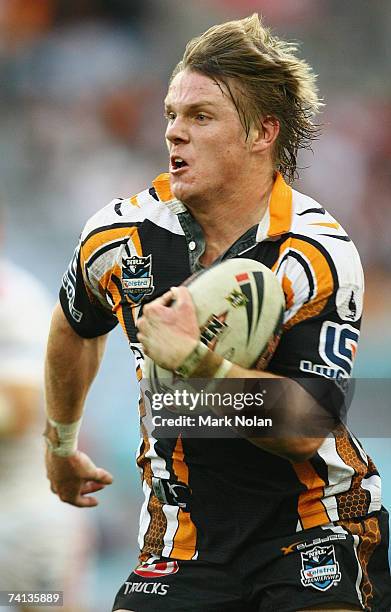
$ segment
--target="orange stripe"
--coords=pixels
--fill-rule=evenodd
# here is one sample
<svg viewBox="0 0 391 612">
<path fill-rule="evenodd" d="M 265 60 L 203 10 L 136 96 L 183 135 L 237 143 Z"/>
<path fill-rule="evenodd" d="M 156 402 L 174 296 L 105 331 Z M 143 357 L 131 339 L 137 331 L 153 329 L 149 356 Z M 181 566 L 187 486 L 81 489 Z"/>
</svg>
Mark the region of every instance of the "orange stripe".
<svg viewBox="0 0 391 612">
<path fill-rule="evenodd" d="M 127 334 L 121 302 L 121 295 L 115 283 L 111 281 L 113 275 L 120 279 L 122 274 L 120 266 L 117 263 L 103 274 L 99 281 L 103 292 L 108 289 L 113 297 L 114 305 L 112 310 L 117 316 L 123 330 L 127 337 Z M 132 241 L 135 249 L 138 255 L 142 257 L 142 246 L 137 228 L 129 228 L 131 233 L 130 233 L 129 237 Z M 134 322 L 134 313 L 133 308 L 130 308 L 130 312 Z"/>
<path fill-rule="evenodd" d="M 298 463 L 292 463 L 294 469 L 301 483 L 306 486 L 307 490 L 301 493 L 298 500 L 298 512 L 303 528 L 306 529 L 330 522 L 330 519 L 321 501 L 320 501 L 324 494 L 324 490 L 325 482 L 320 477 L 312 465 L 309 461 Z"/>
<path fill-rule="evenodd" d="M 119 291 L 117 287 L 114 282 L 110 282 L 111 278 L 113 274 L 120 278 L 121 274 L 119 266 L 115 265 L 112 269 L 108 271 L 101 277 L 101 281 L 104 287 L 109 282 L 109 290 L 113 298 L 114 304 L 113 309 L 124 332 L 127 338 L 127 333 L 123 313 L 121 302 L 121 296 Z M 131 308 L 130 310 L 133 317 L 133 311 Z"/>
<path fill-rule="evenodd" d="M 290 186 L 286 184 L 282 176 L 278 172 L 273 188 L 271 196 L 269 208 L 270 218 L 270 225 L 267 233 L 269 237 L 283 234 L 289 231 L 292 221 L 292 190 Z"/>
<path fill-rule="evenodd" d="M 276 272 L 278 265 L 282 255 L 287 248 L 289 248 L 290 242 L 291 242 L 291 238 L 289 238 L 283 242 L 280 247 L 279 252 L 279 256 L 275 263 L 273 265 L 271 269 L 274 272 Z"/>
<path fill-rule="evenodd" d="M 326 258 L 316 247 L 304 240 L 293 238 L 288 238 L 281 246 L 279 252 L 279 258 L 272 267 L 272 271 L 275 272 L 282 255 L 291 247 L 303 253 L 310 263 L 315 275 L 318 291 L 312 300 L 301 307 L 298 311 L 284 326 L 284 330 L 286 331 L 296 324 L 306 319 L 320 314 L 325 306 L 328 298 L 334 290 L 334 282 L 330 267 Z M 282 285 L 285 292 L 284 283 L 284 277 L 282 281 Z"/>
<path fill-rule="evenodd" d="M 330 295 L 334 288 L 334 282 L 328 261 L 322 253 L 314 246 L 304 240 L 293 238 L 290 242 L 290 247 L 296 249 L 302 253 L 309 261 L 315 274 L 318 289 L 318 293 L 314 297 L 324 298 L 326 293 Z"/>
<path fill-rule="evenodd" d="M 83 245 L 81 250 L 82 258 L 82 263 L 85 263 L 98 248 L 106 244 L 111 241 L 128 236 L 131 232 L 133 228 L 126 228 L 115 228 L 107 230 L 103 230 L 100 232 L 90 237 Z"/>
<path fill-rule="evenodd" d="M 121 296 L 117 287 L 111 280 L 112 276 L 114 275 L 120 278 L 121 274 L 120 268 L 117 264 L 104 273 L 99 280 L 99 288 L 101 293 L 105 296 L 105 292 L 108 288 L 113 298 L 114 304 L 112 308 L 112 312 L 115 313 L 126 335 L 127 336 L 121 303 Z M 133 309 L 130 309 L 133 319 Z"/>
<path fill-rule="evenodd" d="M 161 201 L 166 202 L 173 199 L 174 197 L 171 191 L 169 173 L 162 173 L 154 180 L 152 182 L 158 196 Z"/>
<path fill-rule="evenodd" d="M 134 196 L 129 199 L 129 200 L 132 205 L 136 207 L 140 208 L 140 205 L 138 204 L 137 195 Z"/>
<path fill-rule="evenodd" d="M 296 249 L 305 255 L 309 261 L 316 278 L 317 287 L 317 291 L 311 301 L 303 305 L 298 311 L 284 326 L 285 331 L 301 321 L 317 316 L 322 312 L 327 302 L 328 298 L 332 293 L 334 289 L 334 280 L 327 260 L 321 252 L 314 246 L 303 240 L 292 238 L 290 242 L 289 246 Z"/>
<path fill-rule="evenodd" d="M 178 436 L 175 448 L 174 449 L 172 457 L 173 463 L 173 469 L 179 481 L 180 481 L 188 485 L 189 479 L 189 473 L 188 468 L 184 460 L 184 454 L 182 440 L 180 436 Z"/>
<path fill-rule="evenodd" d="M 104 291 L 109 290 L 114 298 L 114 292 L 116 292 L 116 296 L 120 299 L 120 295 L 117 288 L 115 284 L 110 282 L 113 275 L 117 276 L 119 279 L 121 276 L 121 271 L 119 266 L 120 265 L 116 264 L 108 270 L 100 277 L 99 282 L 100 285 Z"/>
<path fill-rule="evenodd" d="M 189 512 L 185 512 L 181 509 L 179 509 L 177 518 L 178 522 L 178 528 L 174 538 L 173 548 L 169 557 L 185 560 L 191 560 L 196 551 L 196 545 L 197 531 Z M 173 460 L 173 469 L 179 481 L 188 485 L 189 481 L 189 471 L 184 459 L 184 454 L 181 436 L 179 436 L 172 456 Z"/>
<path fill-rule="evenodd" d="M 286 304 L 286 309 L 290 309 L 294 302 L 294 293 L 290 279 L 285 275 L 284 276 L 282 280 L 282 287 L 284 292 Z"/>
<path fill-rule="evenodd" d="M 310 225 L 317 226 L 328 227 L 330 228 L 339 229 L 340 225 L 337 223 L 318 222 L 314 223 L 310 223 Z"/>
</svg>

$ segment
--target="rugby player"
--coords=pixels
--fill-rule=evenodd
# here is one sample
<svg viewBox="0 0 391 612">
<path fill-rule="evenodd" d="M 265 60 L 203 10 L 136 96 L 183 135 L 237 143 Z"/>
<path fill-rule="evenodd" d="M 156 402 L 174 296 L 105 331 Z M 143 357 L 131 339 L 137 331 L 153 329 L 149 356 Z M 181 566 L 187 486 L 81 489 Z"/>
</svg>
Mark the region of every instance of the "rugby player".
<svg viewBox="0 0 391 612">
<path fill-rule="evenodd" d="M 107 334 L 119 321 L 136 357 L 137 376 L 142 379 L 145 353 L 164 368 L 196 377 L 280 378 L 290 391 L 279 400 L 278 413 L 300 423 L 321 409 L 334 411 L 341 380 L 350 376 L 358 341 L 362 308 L 363 276 L 358 253 L 343 228 L 320 204 L 288 186 L 295 176 L 297 152 L 318 135 L 313 118 L 320 108 L 314 76 L 308 64 L 297 56 L 295 46 L 271 35 L 256 16 L 215 26 L 188 44 L 183 57 L 173 72 L 165 102 L 170 172 L 158 176 L 146 190 L 131 198 L 114 200 L 88 221 L 64 279 L 50 334 L 47 360 L 48 442 L 47 467 L 53 490 L 65 501 L 84 508 L 98 503 L 91 494 L 111 483 L 112 477 L 77 449 L 77 436 L 85 398 L 99 365 Z M 381 505 L 380 476 L 358 440 L 341 423 L 329 437 L 305 438 L 167 439 L 159 438 L 151 424 L 151 407 L 140 401 L 141 441 L 137 457 L 145 498 L 140 517 L 140 562 L 119 590 L 112 610 L 141 612 L 170 611 L 235 612 L 321 610 L 389 610 L 391 601 L 387 554 L 388 515 Z M 230 257 L 251 257 L 269 266 L 280 280 L 286 297 L 283 335 L 266 372 L 243 369 L 202 348 L 195 312 L 187 289 L 179 286 L 191 273 Z M 328 377 L 327 393 L 319 393 L 318 376 Z"/>
</svg>

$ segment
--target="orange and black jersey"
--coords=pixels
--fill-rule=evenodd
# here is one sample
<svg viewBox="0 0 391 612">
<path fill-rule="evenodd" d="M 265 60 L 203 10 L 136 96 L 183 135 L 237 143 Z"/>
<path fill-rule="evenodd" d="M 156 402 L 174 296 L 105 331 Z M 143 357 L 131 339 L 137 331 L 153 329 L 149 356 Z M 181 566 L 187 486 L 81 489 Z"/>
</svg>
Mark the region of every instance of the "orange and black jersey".
<svg viewBox="0 0 391 612">
<path fill-rule="evenodd" d="M 140 402 L 140 423 L 142 436 L 137 461 L 141 473 L 145 499 L 141 512 L 139 542 L 143 558 L 152 555 L 190 560 L 200 558 L 213 561 L 225 561 L 250 540 L 284 534 L 368 514 L 380 508 L 380 478 L 374 465 L 356 438 L 341 424 L 339 434 L 325 439 L 315 456 L 309 461 L 294 463 L 261 450 L 243 439 L 158 439 L 151 423 L 150 408 Z M 280 280 L 286 299 L 283 335 L 269 366 L 271 371 L 296 379 L 329 410 L 335 410 L 340 381 L 350 377 L 357 347 L 363 300 L 363 275 L 357 250 L 341 226 L 314 200 L 293 190 L 277 175 L 267 211 L 259 225 L 250 229 L 224 253 L 221 259 L 232 257 L 252 258 L 266 264 Z M 137 377 L 142 379 L 143 357 L 141 346 L 137 343 L 135 323 L 145 303 L 161 295 L 172 286 L 180 284 L 199 268 L 199 260 L 205 245 L 201 229 L 181 202 L 171 195 L 168 175 L 162 174 L 154 181 L 152 187 L 129 199 L 117 199 L 93 216 L 85 227 L 71 263 L 63 279 L 60 300 L 67 319 L 78 334 L 87 338 L 107 333 L 120 321 L 136 359 Z M 186 495 L 186 503 L 179 506 L 177 496 L 170 493 L 176 483 Z M 329 392 L 320 395 L 315 381 L 320 379 L 329 381 Z"/>
</svg>

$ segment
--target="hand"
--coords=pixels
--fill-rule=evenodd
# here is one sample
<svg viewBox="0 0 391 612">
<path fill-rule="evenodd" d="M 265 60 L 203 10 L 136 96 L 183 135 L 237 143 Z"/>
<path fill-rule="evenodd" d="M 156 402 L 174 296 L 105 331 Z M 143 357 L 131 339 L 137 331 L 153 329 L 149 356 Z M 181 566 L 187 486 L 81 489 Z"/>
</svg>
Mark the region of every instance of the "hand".
<svg viewBox="0 0 391 612">
<path fill-rule="evenodd" d="M 179 367 L 199 342 L 200 333 L 193 302 L 190 294 L 187 288 L 181 286 L 170 288 L 172 289 L 143 308 L 143 316 L 136 322 L 139 332 L 137 336 L 143 347 L 145 353 L 160 366 L 172 371 Z"/>
<path fill-rule="evenodd" d="M 51 489 L 63 501 L 78 507 L 91 507 L 99 505 L 97 499 L 88 495 L 94 493 L 102 489 L 107 485 L 111 484 L 113 480 L 112 474 L 101 468 L 97 468 L 87 455 L 79 451 L 68 457 L 61 457 L 56 455 L 47 449 L 46 454 L 46 460 L 47 476 L 51 484 Z"/>
</svg>

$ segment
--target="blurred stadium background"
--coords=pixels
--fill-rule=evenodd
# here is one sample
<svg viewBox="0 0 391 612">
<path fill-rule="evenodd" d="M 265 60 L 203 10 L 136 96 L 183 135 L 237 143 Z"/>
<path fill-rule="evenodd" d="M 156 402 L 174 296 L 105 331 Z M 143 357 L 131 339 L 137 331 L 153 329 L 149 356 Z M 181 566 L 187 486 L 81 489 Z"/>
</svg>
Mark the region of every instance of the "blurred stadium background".
<svg viewBox="0 0 391 612">
<path fill-rule="evenodd" d="M 133 195 L 167 167 L 162 102 L 169 73 L 181 55 L 188 39 L 215 23 L 259 11 L 277 34 L 302 41 L 302 54 L 315 68 L 326 107 L 322 117 L 323 135 L 311 153 L 301 158 L 302 174 L 295 187 L 316 198 L 338 217 L 357 244 L 365 266 L 367 286 L 363 332 L 355 374 L 361 377 L 391 378 L 391 327 L 388 322 L 391 310 L 391 163 L 391 8 L 388 0 L 197 0 L 1 0 L 0 5 L 0 196 L 4 228 L 3 253 L 37 275 L 51 291 L 54 302 L 60 281 L 86 218 L 114 197 Z M 91 605 L 98 609 L 109 609 L 115 592 L 135 564 L 140 493 L 134 455 L 138 440 L 135 379 L 126 341 L 117 329 L 112 335 L 101 372 L 89 397 L 81 444 L 97 463 L 115 474 L 115 483 L 101 495 L 99 508 L 85 511 L 96 526 L 96 560 L 89 585 Z M 385 479 L 385 501 L 391 508 L 391 477 L 386 472 L 391 459 L 390 439 L 371 439 L 365 441 Z M 376 419 L 376 405 L 369 406 L 372 418 Z"/>
</svg>

